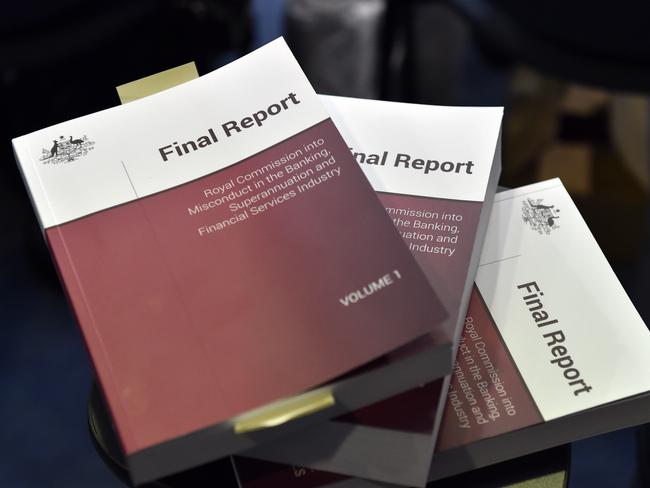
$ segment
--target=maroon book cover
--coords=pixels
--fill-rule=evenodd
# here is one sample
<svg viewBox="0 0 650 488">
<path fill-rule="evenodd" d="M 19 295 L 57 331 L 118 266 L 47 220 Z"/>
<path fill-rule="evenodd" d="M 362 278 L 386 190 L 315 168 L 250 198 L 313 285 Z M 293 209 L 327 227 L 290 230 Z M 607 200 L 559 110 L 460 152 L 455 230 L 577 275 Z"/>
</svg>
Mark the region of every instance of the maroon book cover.
<svg viewBox="0 0 650 488">
<path fill-rule="evenodd" d="M 435 337 L 435 347 L 451 349 L 451 339 L 440 324 L 446 313 L 282 39 L 278 40 L 211 74 L 141 100 L 54 126 L 13 140 L 17 158 L 100 381 L 136 482 L 142 482 L 252 446 L 274 433 L 234 435 L 231 421 L 251 410 L 324 384 L 424 336 Z M 340 415 L 345 402 L 331 411 Z M 451 369 L 449 350 L 445 370 Z"/>
</svg>

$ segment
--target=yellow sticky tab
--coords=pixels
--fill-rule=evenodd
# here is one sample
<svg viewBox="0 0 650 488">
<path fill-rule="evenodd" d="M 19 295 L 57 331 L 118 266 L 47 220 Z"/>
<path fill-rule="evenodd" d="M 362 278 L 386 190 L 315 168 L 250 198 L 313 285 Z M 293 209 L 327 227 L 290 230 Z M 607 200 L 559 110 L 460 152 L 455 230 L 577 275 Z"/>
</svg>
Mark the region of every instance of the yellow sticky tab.
<svg viewBox="0 0 650 488">
<path fill-rule="evenodd" d="M 194 61 L 186 64 L 157 73 L 116 87 L 121 103 L 124 104 L 173 87 L 194 79 L 199 77 L 197 69 Z"/>
<path fill-rule="evenodd" d="M 234 419 L 234 430 L 236 434 L 242 434 L 268 428 L 275 427 L 296 419 L 302 417 L 315 413 L 335 405 L 336 402 L 331 390 L 328 388 L 323 388 L 277 401 L 251 411 Z"/>
</svg>

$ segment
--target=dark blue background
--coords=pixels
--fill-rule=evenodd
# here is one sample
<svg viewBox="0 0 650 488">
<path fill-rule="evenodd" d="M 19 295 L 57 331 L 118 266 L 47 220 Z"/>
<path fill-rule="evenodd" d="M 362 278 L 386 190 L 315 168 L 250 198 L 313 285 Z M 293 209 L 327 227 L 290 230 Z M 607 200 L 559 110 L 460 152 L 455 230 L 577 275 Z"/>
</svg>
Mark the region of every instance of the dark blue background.
<svg viewBox="0 0 650 488">
<path fill-rule="evenodd" d="M 35 262 L 39 253 L 29 249 L 20 235 L 21 230 L 34 224 L 15 222 L 1 234 L 0 260 L 0 487 L 113 487 L 122 486 L 104 465 L 93 448 L 88 433 L 86 411 L 92 372 L 81 338 L 60 288 L 53 278 L 52 268 L 45 262 Z M 572 447 L 572 465 L 571 488 L 610 486 L 630 486 L 636 467 L 635 429 L 623 431 L 576 443 Z M 282 0 L 257 0 L 252 3 L 254 19 L 254 44 L 260 45 L 282 33 Z M 639 267 L 648 263 L 620 266 L 614 265 L 617 272 L 633 298 L 648 296 L 642 280 L 637 279 Z M 0 197 L 0 210 L 5 220 L 14 216 L 11 197 L 3 193 Z M 230 59 L 227 54 L 214 63 L 218 64 Z M 18 213 L 20 218 L 34 219 Z M 2 161 L 3 166 L 14 161 Z"/>
</svg>

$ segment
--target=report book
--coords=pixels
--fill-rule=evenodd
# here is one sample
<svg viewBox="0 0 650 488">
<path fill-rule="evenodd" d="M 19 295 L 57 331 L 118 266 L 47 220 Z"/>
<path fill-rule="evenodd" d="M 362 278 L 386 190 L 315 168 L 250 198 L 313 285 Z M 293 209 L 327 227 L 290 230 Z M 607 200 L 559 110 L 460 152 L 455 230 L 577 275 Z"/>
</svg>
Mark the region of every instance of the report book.
<svg viewBox="0 0 650 488">
<path fill-rule="evenodd" d="M 570 197 L 558 179 L 496 194 L 471 301 L 464 325 L 429 478 L 435 480 L 591 436 L 648 422 L 650 418 L 650 333 L 620 284 Z M 387 485 L 326 472 L 235 457 L 240 484 L 245 488 L 284 487 L 366 487 Z M 432 403 L 428 411 L 423 404 L 422 416 L 431 415 Z"/>
<path fill-rule="evenodd" d="M 142 483 L 261 443 L 284 433 L 372 403 L 448 373 L 452 367 L 452 340 L 442 322 L 447 314 L 283 40 L 278 40 L 208 75 L 140 100 L 75 119 L 12 140 L 15 154 L 49 246 L 84 337 L 123 446 L 134 482 Z"/>
<path fill-rule="evenodd" d="M 446 107 L 335 97 L 322 97 L 327 109 L 391 218 L 449 313 L 444 325 L 457 348 L 501 167 L 500 132 L 503 111 L 502 107 Z M 297 463 L 314 468 L 387 482 L 421 486 L 426 483 L 442 410 L 435 405 L 442 402 L 448 383 L 437 382 L 416 388 L 361 411 L 317 425 L 310 429 L 248 451 L 244 455 L 271 461 Z"/>
</svg>

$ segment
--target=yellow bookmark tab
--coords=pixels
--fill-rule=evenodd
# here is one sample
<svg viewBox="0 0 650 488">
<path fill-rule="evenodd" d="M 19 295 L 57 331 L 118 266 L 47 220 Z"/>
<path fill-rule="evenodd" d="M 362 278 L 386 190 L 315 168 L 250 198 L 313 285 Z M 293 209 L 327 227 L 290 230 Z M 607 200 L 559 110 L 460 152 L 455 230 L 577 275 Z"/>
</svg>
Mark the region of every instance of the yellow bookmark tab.
<svg viewBox="0 0 650 488">
<path fill-rule="evenodd" d="M 275 427 L 296 419 L 302 417 L 315 413 L 335 405 L 336 402 L 331 390 L 327 387 L 277 401 L 251 411 L 234 419 L 234 432 L 237 434 L 242 434 L 268 428 Z"/>
<path fill-rule="evenodd" d="M 173 87 L 194 79 L 199 77 L 195 62 L 191 62 L 186 64 L 157 73 L 116 87 L 121 103 L 124 104 Z"/>
</svg>

